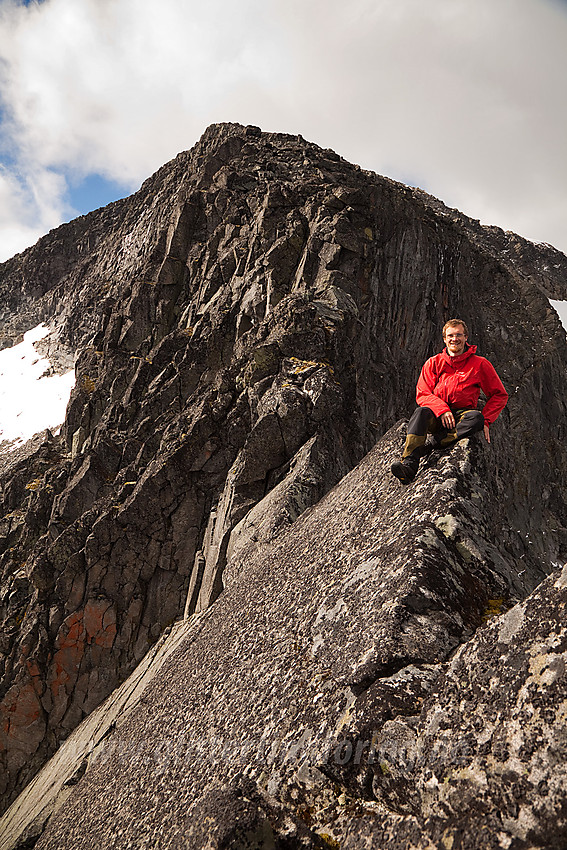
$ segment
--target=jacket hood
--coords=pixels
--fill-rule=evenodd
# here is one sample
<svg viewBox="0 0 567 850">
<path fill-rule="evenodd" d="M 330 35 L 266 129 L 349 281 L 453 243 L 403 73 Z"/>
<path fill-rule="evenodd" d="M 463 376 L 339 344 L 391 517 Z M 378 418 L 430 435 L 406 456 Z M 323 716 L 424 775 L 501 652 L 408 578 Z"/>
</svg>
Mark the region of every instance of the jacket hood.
<svg viewBox="0 0 567 850">
<path fill-rule="evenodd" d="M 468 359 L 472 355 L 476 354 L 477 349 L 477 345 L 469 345 L 462 354 L 454 357 L 450 356 L 445 346 L 442 353 L 444 357 L 447 361 L 456 365 L 462 363 Z"/>
</svg>

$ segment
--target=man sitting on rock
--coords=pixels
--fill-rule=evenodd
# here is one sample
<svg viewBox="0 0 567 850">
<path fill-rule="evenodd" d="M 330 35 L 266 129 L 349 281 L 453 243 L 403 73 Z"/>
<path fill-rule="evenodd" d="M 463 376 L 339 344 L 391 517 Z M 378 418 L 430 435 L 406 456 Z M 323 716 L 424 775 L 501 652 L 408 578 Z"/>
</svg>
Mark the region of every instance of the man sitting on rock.
<svg viewBox="0 0 567 850">
<path fill-rule="evenodd" d="M 476 355 L 476 346 L 469 346 L 467 325 L 460 319 L 450 319 L 443 327 L 443 336 L 446 346 L 443 352 L 428 359 L 422 369 L 417 383 L 416 399 L 419 406 L 409 420 L 405 445 L 401 461 L 392 464 L 391 471 L 403 484 L 409 484 L 416 476 L 421 458 L 429 454 L 433 449 L 446 449 L 456 442 L 483 429 L 486 440 L 490 443 L 489 428 L 507 403 L 508 395 L 493 366 L 483 357 Z M 482 412 L 476 409 L 481 389 L 487 400 Z"/>
</svg>

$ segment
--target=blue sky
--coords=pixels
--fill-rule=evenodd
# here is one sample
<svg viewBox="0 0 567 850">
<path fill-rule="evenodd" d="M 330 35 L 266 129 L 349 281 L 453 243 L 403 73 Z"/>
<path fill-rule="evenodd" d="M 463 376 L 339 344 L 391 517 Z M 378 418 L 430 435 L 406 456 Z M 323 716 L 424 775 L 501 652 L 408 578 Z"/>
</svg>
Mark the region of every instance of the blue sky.
<svg viewBox="0 0 567 850">
<path fill-rule="evenodd" d="M 126 196 L 130 193 L 132 187 L 126 184 L 121 184 L 116 181 L 105 178 L 95 173 L 82 178 L 75 182 L 71 179 L 68 183 L 68 205 L 80 213 L 86 213 Z"/>
<path fill-rule="evenodd" d="M 264 130 L 298 133 L 364 167 L 423 188 L 474 217 L 567 250 L 567 159 L 563 153 L 567 129 L 567 4 L 562 0 L 275 0 L 159 0 L 44 0 L 40 3 L 0 0 L 0 260 L 26 247 L 53 226 L 134 191 L 146 177 L 179 152 L 192 146 L 210 122 L 227 121 L 258 124 Z"/>
<path fill-rule="evenodd" d="M 126 196 L 135 188 L 133 182 L 123 182 L 103 176 L 95 172 L 85 175 L 71 171 L 65 178 L 64 204 L 68 211 L 68 217 L 86 213 Z M 5 150 L 0 145 L 0 168 L 4 167 L 14 174 L 19 174 L 20 170 L 18 166 L 17 153 Z M 5 111 L 0 108 L 0 127 L 5 120 Z M 22 5 L 30 5 L 38 0 L 22 0 Z"/>
</svg>

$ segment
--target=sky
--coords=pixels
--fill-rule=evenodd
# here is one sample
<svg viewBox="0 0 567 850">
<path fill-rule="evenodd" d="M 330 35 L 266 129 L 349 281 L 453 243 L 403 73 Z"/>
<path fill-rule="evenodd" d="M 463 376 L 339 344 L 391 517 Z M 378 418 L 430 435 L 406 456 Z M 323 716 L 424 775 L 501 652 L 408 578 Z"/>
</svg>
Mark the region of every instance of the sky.
<svg viewBox="0 0 567 850">
<path fill-rule="evenodd" d="M 561 322 L 567 332 L 567 301 L 560 301 L 549 299 L 551 305 L 557 312 Z"/>
<path fill-rule="evenodd" d="M 258 125 L 264 130 L 298 134 L 373 171 L 421 188 L 471 216 L 567 251 L 567 96 L 567 1 L 555 0 L 206 0 L 0 0 L 0 261 L 27 247 L 55 225 L 135 191 L 144 179 L 180 151 L 191 147 L 210 123 L 228 121 Z"/>
</svg>

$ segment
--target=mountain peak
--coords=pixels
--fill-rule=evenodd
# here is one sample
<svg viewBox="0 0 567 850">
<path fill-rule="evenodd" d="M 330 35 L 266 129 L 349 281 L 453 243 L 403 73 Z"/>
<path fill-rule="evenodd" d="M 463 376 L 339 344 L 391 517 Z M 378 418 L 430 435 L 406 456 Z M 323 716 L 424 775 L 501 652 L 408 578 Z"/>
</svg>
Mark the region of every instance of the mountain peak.
<svg viewBox="0 0 567 850">
<path fill-rule="evenodd" d="M 533 594 L 564 592 L 547 579 L 567 553 L 565 406 L 567 349 L 564 330 L 548 298 L 567 299 L 563 255 L 467 218 L 423 193 L 370 173 L 303 139 L 232 124 L 211 125 L 194 148 L 162 167 L 132 196 L 63 226 L 0 267 L 5 346 L 42 320 L 53 329 L 46 345 L 74 359 L 76 378 L 61 435 L 32 445 L 2 469 L 1 601 L 2 640 L 0 756 L 8 847 L 39 837 L 38 848 L 71 846 L 76 829 L 96 843 L 149 841 L 164 847 L 189 835 L 195 846 L 221 846 L 251 830 L 256 846 L 354 846 L 396 822 L 437 842 L 433 820 L 456 833 L 474 814 L 464 809 L 447 816 L 427 807 L 433 761 L 415 759 L 415 747 L 433 747 L 428 730 L 440 705 L 457 712 L 452 657 L 480 659 L 483 635 L 494 636 L 491 617 L 516 617 Z M 454 315 L 465 317 L 478 350 L 495 364 L 511 396 L 508 406 L 491 431 L 491 445 L 474 440 L 424 468 L 411 489 L 402 490 L 387 470 L 402 445 L 398 423 L 413 410 L 415 381 L 425 359 L 441 348 L 441 327 Z M 386 749 L 386 733 L 401 742 L 382 774 L 367 761 L 322 762 L 321 744 L 356 748 L 369 730 Z M 179 753 L 190 762 L 195 744 L 215 754 L 215 741 L 230 742 L 229 755 L 210 758 L 205 772 L 160 757 L 161 742 L 183 726 Z M 70 800 L 48 824 L 38 811 L 53 773 L 64 775 Z M 143 788 L 144 816 L 118 821 L 135 789 Z M 101 728 L 108 730 L 108 758 L 90 758 L 86 739 L 101 742 Z M 498 827 L 511 846 L 524 829 L 511 817 Z M 517 663 L 495 645 L 483 668 Z M 103 786 L 114 801 L 101 819 L 99 791 Z M 550 834 L 548 820 L 528 839 L 536 844 Z M 326 806 L 338 817 L 336 829 L 322 823 Z M 484 799 L 495 825 L 498 794 Z M 400 763 L 405 740 L 414 762 Z M 555 706 L 560 686 L 549 691 L 549 706 Z M 508 763 L 503 755 L 489 783 Z M 169 807 L 149 805 L 164 794 Z M 524 638 L 537 640 L 541 622 Z M 153 756 L 164 770 L 147 769 Z"/>
</svg>

